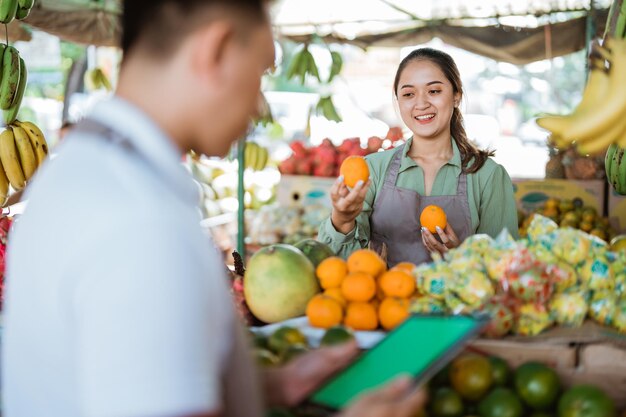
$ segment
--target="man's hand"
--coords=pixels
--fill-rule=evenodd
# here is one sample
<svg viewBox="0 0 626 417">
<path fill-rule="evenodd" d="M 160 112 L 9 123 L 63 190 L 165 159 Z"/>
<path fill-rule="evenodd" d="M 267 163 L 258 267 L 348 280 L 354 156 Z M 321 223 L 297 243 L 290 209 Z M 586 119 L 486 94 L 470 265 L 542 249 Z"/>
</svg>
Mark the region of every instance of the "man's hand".
<svg viewBox="0 0 626 417">
<path fill-rule="evenodd" d="M 348 365 L 358 352 L 358 346 L 354 340 L 338 346 L 324 347 L 298 356 L 282 367 L 271 369 L 263 369 L 262 374 L 265 385 L 266 401 L 273 406 L 293 406 L 298 404 L 312 393 L 323 381 L 336 372 Z"/>
<path fill-rule="evenodd" d="M 330 195 L 333 208 L 331 215 L 331 221 L 336 230 L 344 234 L 349 233 L 354 227 L 356 217 L 361 213 L 366 194 L 371 182 L 370 180 L 364 183 L 360 180 L 351 191 L 344 183 L 342 175 L 335 182 L 331 188 Z"/>
<path fill-rule="evenodd" d="M 407 377 L 401 377 L 377 390 L 364 395 L 359 398 L 341 413 L 339 417 L 412 417 L 416 416 L 418 411 L 424 407 L 426 400 L 426 393 L 421 389 L 417 389 L 412 383 L 411 379 Z"/>
</svg>

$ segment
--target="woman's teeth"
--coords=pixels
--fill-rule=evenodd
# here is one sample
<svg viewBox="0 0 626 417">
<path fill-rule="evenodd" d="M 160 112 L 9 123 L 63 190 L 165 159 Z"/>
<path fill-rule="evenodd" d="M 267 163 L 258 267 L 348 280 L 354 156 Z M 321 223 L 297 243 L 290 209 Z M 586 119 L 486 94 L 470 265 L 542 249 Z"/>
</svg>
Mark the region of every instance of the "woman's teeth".
<svg viewBox="0 0 626 417">
<path fill-rule="evenodd" d="M 428 114 L 428 115 L 417 116 L 416 119 L 419 120 L 426 120 L 431 119 L 436 115 L 432 114 Z"/>
</svg>

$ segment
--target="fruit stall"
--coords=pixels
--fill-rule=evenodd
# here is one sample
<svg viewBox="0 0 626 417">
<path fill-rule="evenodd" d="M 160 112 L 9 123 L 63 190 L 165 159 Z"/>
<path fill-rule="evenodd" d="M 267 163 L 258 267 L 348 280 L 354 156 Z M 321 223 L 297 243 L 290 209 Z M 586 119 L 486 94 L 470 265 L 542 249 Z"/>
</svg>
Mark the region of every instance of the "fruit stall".
<svg viewBox="0 0 626 417">
<path fill-rule="evenodd" d="M 597 21 L 555 22 L 555 38 L 572 40 L 588 24 L 606 24 L 605 42 L 590 49 L 590 73 L 581 102 L 571 115 L 543 115 L 537 123 L 551 133 L 544 179 L 513 178 L 520 238 L 516 240 L 505 230 L 497 237 L 473 235 L 455 249 L 420 266 L 404 262 L 388 268 L 384 255 L 364 248 L 343 259 L 315 239 L 320 223 L 331 214 L 330 188 L 350 160 L 363 165 L 363 156 L 401 146 L 406 135 L 395 125 L 384 134 L 338 140 L 325 139 L 314 145 L 305 139 L 290 141 L 288 153 L 278 158 L 271 141 L 256 137 L 242 138 L 225 161 L 189 153 L 181 161 L 197 184 L 202 225 L 227 255 L 237 248 L 227 263 L 235 306 L 248 327 L 256 361 L 263 367 L 278 367 L 313 349 L 355 339 L 361 349 L 369 349 L 412 314 L 485 314 L 491 320 L 478 338 L 428 382 L 430 397 L 424 415 L 435 417 L 480 416 L 484 417 L 559 416 L 615 417 L 626 409 L 626 119 L 623 115 L 626 108 L 626 2 L 615 0 L 608 14 L 597 10 Z M 343 37 L 332 31 L 325 34 L 297 33 L 286 22 L 281 36 L 301 44 L 285 66 L 287 79 L 305 84 L 312 79 L 328 91 L 342 70 L 342 55 L 328 45 L 348 42 L 359 46 L 407 44 L 408 39 L 424 41 L 426 28 L 451 43 L 509 62 L 522 63 L 545 58 L 544 50 L 516 57 L 499 50 L 487 40 L 499 34 L 486 27 L 479 36 L 448 20 L 439 27 L 416 27 L 413 39 L 399 33 Z M 16 49 L 4 43 L 0 99 L 7 127 L 0 135 L 0 195 L 10 207 L 48 154 L 42 130 L 29 121 L 16 119 L 27 80 L 25 66 Z M 54 8 L 54 2 L 43 0 L 25 22 L 71 39 L 74 34 L 65 32 L 67 13 Z M 117 42 L 115 12 L 104 10 L 110 31 L 96 24 L 88 43 L 111 46 Z M 335 121 L 341 120 L 331 95 L 321 94 L 309 113 Z M 321 41 L 329 53 L 327 77 L 320 77 L 320 67 L 309 50 L 309 43 Z M 327 415 L 321 410 L 299 407 L 268 411 L 273 416 L 304 416 Z M 86 77 L 92 90 L 110 90 L 109 79 L 96 68 Z M 4 270 L 4 251 L 11 223 L 8 217 L 0 218 L 0 270 Z M 272 111 L 262 97 L 257 126 L 272 125 Z M 528 29 L 523 36 L 543 42 L 545 27 Z M 555 42 L 554 55 L 572 52 L 574 42 Z M 20 0 L 12 13 L 19 19 L 28 16 L 27 2 Z M 420 220 L 440 227 L 441 213 L 425 214 Z M 86 10 L 80 19 L 94 18 Z M 475 41 L 462 44 L 463 35 Z"/>
</svg>

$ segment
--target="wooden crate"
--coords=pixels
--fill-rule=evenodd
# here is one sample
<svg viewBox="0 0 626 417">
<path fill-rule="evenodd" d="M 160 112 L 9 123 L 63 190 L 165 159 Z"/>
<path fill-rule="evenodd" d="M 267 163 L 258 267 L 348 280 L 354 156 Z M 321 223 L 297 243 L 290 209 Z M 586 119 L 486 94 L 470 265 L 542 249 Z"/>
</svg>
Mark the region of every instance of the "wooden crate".
<svg viewBox="0 0 626 417">
<path fill-rule="evenodd" d="M 474 350 L 480 353 L 497 356 L 507 361 L 511 367 L 516 367 L 526 362 L 535 361 L 546 364 L 556 369 L 575 369 L 577 362 L 577 347 L 564 344 L 536 343 L 527 343 L 498 340 L 478 339 L 470 344 L 470 350 Z"/>
</svg>

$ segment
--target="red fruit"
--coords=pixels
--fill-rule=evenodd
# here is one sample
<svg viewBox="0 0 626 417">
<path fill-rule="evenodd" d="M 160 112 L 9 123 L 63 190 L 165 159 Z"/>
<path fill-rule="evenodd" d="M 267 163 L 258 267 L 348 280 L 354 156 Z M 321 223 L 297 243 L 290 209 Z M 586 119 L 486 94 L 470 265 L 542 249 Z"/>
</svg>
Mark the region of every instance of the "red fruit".
<svg viewBox="0 0 626 417">
<path fill-rule="evenodd" d="M 334 151 L 335 147 L 334 144 L 332 142 L 329 138 L 325 138 L 322 142 L 320 146 L 323 147 L 332 148 Z"/>
<path fill-rule="evenodd" d="M 304 144 L 300 141 L 295 141 L 289 144 L 290 147 L 293 151 L 295 155 L 299 157 L 303 157 L 307 155 L 308 151 Z"/>
<path fill-rule="evenodd" d="M 295 156 L 294 157 L 293 155 L 288 158 L 280 163 L 278 167 L 281 174 L 288 175 L 294 175 L 296 172 L 296 164 L 297 160 Z"/>
<path fill-rule="evenodd" d="M 345 139 L 337 148 L 337 149 L 340 153 L 344 153 L 348 152 L 352 149 L 353 145 L 348 139 Z"/>
<path fill-rule="evenodd" d="M 402 128 L 398 127 L 391 127 L 387 133 L 386 138 L 387 139 L 391 140 L 392 142 L 403 138 Z"/>
<path fill-rule="evenodd" d="M 309 159 L 303 158 L 305 159 L 298 160 L 296 164 L 295 173 L 295 174 L 300 175 L 311 175 L 312 171 L 312 167 L 313 165 L 311 160 Z"/>
<path fill-rule="evenodd" d="M 315 167 L 313 173 L 314 176 L 323 177 L 330 177 L 334 176 L 335 170 L 335 165 L 333 164 L 322 164 L 320 165 Z"/>
<path fill-rule="evenodd" d="M 367 150 L 371 153 L 375 153 L 376 152 L 382 147 L 383 139 L 380 138 L 376 136 L 375 136 L 368 138 L 367 146 Z"/>
</svg>

